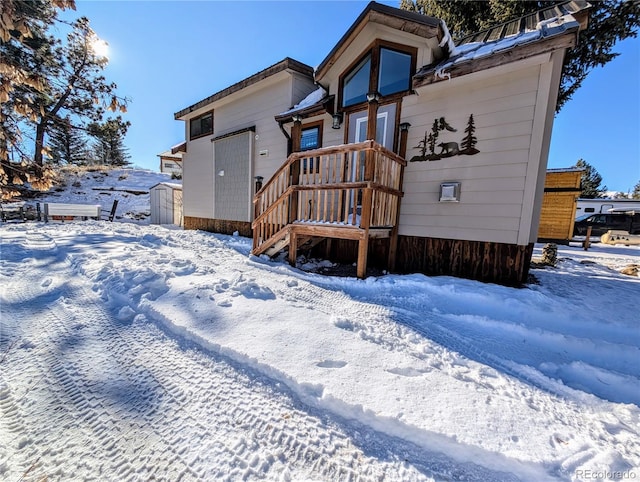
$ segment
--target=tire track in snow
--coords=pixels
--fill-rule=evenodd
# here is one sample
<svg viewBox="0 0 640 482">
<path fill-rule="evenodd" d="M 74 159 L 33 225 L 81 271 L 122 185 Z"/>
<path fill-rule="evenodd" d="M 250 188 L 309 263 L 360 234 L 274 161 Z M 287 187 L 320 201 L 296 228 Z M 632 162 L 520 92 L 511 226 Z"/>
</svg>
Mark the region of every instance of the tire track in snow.
<svg viewBox="0 0 640 482">
<path fill-rule="evenodd" d="M 1 475 L 15 481 L 28 470 L 25 481 L 47 477 L 51 480 L 100 478 L 104 480 L 138 480 L 153 477 L 166 480 L 198 480 L 276 477 L 357 480 L 417 480 L 426 478 L 420 470 L 378 447 L 384 458 L 366 455 L 336 423 L 307 411 L 282 391 L 275 390 L 272 381 L 229 365 L 226 361 L 179 345 L 139 317 L 129 324 L 120 324 L 78 280 L 73 281 L 69 262 L 59 262 L 49 265 L 50 274 L 69 281 L 59 286 L 38 279 L 40 271 L 26 266 L 19 272 L 25 291 L 13 294 L 11 315 L 19 317 L 23 339 L 29 340 L 6 359 L 3 374 L 5 410 L 13 413 L 11 421 L 22 434 L 18 440 L 3 432 L 2 441 L 8 440 L 0 470 Z M 46 293 L 49 305 L 35 318 L 20 312 L 22 307 Z M 21 377 L 24 372 L 47 375 L 26 386 Z M 418 451 L 407 447 L 407 455 L 418 457 Z M 55 245 L 37 242 L 38 246 L 54 250 Z"/>
</svg>

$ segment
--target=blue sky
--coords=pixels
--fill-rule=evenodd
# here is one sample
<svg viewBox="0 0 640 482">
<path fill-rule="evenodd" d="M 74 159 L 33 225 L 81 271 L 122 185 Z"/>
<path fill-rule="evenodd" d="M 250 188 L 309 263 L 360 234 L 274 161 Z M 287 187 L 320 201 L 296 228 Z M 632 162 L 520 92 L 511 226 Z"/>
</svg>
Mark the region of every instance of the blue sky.
<svg viewBox="0 0 640 482">
<path fill-rule="evenodd" d="M 110 62 L 106 72 L 108 80 L 117 82 L 119 94 L 132 98 L 126 117 L 132 124 L 126 139 L 135 166 L 158 170 L 158 153 L 185 139 L 183 122 L 173 120 L 174 113 L 287 57 L 315 66 L 320 63 L 369 2 L 359 1 L 77 1 L 77 11 L 65 13 L 64 18 L 88 17 L 96 33 L 110 44 Z M 615 48 L 621 55 L 604 67 L 592 71 L 581 88 L 555 118 L 548 168 L 569 167 L 582 157 L 599 171 L 609 189 L 627 192 L 640 180 L 640 38 L 620 42 Z M 400 2 L 382 1 L 396 7 Z"/>
</svg>

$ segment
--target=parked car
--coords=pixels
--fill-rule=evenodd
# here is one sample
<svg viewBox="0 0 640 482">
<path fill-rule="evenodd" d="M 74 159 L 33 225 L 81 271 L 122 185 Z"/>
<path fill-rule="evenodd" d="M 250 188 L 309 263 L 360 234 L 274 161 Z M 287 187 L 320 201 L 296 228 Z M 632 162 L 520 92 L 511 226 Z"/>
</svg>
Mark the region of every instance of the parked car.
<svg viewBox="0 0 640 482">
<path fill-rule="evenodd" d="M 640 212 L 631 211 L 623 213 L 605 213 L 585 215 L 579 218 L 575 221 L 573 235 L 576 236 L 586 236 L 588 227 L 592 227 L 591 236 L 600 236 L 611 230 L 615 230 L 626 231 L 630 234 L 640 234 Z"/>
</svg>

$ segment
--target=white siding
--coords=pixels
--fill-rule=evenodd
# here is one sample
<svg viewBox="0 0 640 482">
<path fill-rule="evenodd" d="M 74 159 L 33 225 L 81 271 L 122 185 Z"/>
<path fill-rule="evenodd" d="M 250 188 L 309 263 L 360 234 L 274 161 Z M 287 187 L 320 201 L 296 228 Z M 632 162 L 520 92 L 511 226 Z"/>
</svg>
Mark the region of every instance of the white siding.
<svg viewBox="0 0 640 482">
<path fill-rule="evenodd" d="M 314 87 L 311 81 L 306 82 L 296 74 L 282 72 L 195 112 L 191 116 L 199 115 L 203 111 L 214 109 L 214 130 L 213 135 L 187 142 L 187 151 L 183 157 L 184 167 L 183 177 L 184 191 L 184 215 L 192 217 L 214 218 L 214 190 L 215 172 L 212 139 L 216 137 L 254 126 L 253 163 L 251 176 L 263 176 L 266 182 L 287 158 L 287 140 L 274 119 L 275 115 L 287 111 L 290 107 L 304 98 Z M 189 129 L 185 128 L 187 138 Z M 185 125 L 190 124 L 187 118 Z M 295 95 L 300 98 L 291 98 Z"/>
<path fill-rule="evenodd" d="M 284 80 L 275 84 L 268 85 L 262 89 L 248 94 L 231 103 L 226 104 L 216 109 L 214 117 L 214 131 L 216 136 L 232 132 L 244 128 L 255 126 L 254 156 L 255 162 L 253 176 L 263 176 L 266 181 L 285 160 L 287 155 L 287 141 L 274 118 L 274 116 L 289 109 L 292 105 L 291 92 L 291 80 L 289 76 Z"/>
<path fill-rule="evenodd" d="M 183 197 L 184 207 L 184 216 L 193 217 L 213 218 L 213 191 L 212 189 L 214 177 L 213 166 L 213 148 L 211 140 L 212 136 L 206 137 L 187 142 L 187 151 L 183 156 L 183 178 L 184 192 Z M 187 139 L 188 137 L 188 128 L 187 129 Z M 185 124 L 188 126 L 188 120 Z"/>
<path fill-rule="evenodd" d="M 521 244 L 526 244 L 530 234 L 533 210 L 528 204 L 535 202 L 530 192 L 535 185 L 539 166 L 546 167 L 546 156 L 540 156 L 540 146 L 549 141 L 538 132 L 533 138 L 534 125 L 547 116 L 546 98 L 542 102 L 538 93 L 550 79 L 544 74 L 547 57 L 541 56 L 534 63 L 530 60 L 517 66 L 511 65 L 507 68 L 498 68 L 420 88 L 417 96 L 405 97 L 402 108 L 402 121 L 411 123 L 408 141 L 407 160 L 419 155 L 418 143 L 430 132 L 434 119 L 445 118 L 458 132 L 441 131 L 437 142 L 462 142 L 470 113 L 474 117 L 477 154 L 453 156 L 435 161 L 409 162 L 405 172 L 404 185 L 405 196 L 402 202 L 399 233 L 403 235 Z M 439 184 L 445 181 L 461 181 L 460 203 L 439 203 Z M 534 146 L 539 154 L 532 155 Z"/>
</svg>

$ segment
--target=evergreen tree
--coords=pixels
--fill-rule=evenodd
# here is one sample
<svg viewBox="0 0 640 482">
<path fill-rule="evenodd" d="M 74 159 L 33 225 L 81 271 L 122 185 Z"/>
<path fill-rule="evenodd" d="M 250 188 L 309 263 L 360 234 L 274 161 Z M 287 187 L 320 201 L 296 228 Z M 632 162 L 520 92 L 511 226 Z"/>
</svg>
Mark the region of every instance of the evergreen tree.
<svg viewBox="0 0 640 482">
<path fill-rule="evenodd" d="M 560 89 L 556 107 L 556 112 L 560 110 L 578 88 L 593 68 L 604 65 L 620 54 L 611 51 L 617 41 L 632 37 L 636 37 L 640 26 L 640 1 L 603 0 L 591 3 L 588 28 L 580 32 L 577 45 L 566 53 Z M 556 4 L 564 3 L 564 0 L 546 1 L 515 1 L 493 0 L 486 1 L 464 0 L 401 0 L 401 8 L 432 16 L 444 20 L 455 38 L 461 38 L 467 35 Z"/>
<path fill-rule="evenodd" d="M 94 163 L 113 166 L 125 166 L 130 164 L 128 150 L 124 145 L 124 137 L 130 125 L 129 121 L 124 123 L 119 115 L 116 119 L 110 119 L 103 123 L 94 123 L 89 126 L 89 132 L 95 140 L 91 157 Z"/>
<path fill-rule="evenodd" d="M 51 34 L 67 26 L 57 19 L 59 9 L 75 8 L 74 0 L 2 0 L 2 12 L 0 26 L 0 191 L 3 199 L 17 194 L 16 186 L 28 181 L 35 189 L 46 189 L 51 185 L 52 169 L 44 163 L 44 156 L 48 154 L 47 137 L 59 119 L 68 116 L 76 127 L 85 127 L 88 122 L 102 121 L 106 110 L 126 110 L 126 100 L 115 95 L 116 85 L 108 83 L 101 73 L 108 60 L 96 54 L 96 37 L 85 17 L 70 24 L 71 30 L 65 42 Z"/>
<path fill-rule="evenodd" d="M 38 95 L 46 92 L 48 87 L 48 71 L 53 64 L 55 41 L 48 31 L 56 21 L 58 9 L 75 8 L 74 0 L 2 0 L 2 8 L 0 26 L 0 198 L 5 199 L 18 195 L 20 186 L 25 182 L 30 182 L 32 187 L 38 189 L 48 189 L 53 178 L 53 171 L 46 166 L 35 164 L 25 144 L 24 126 L 31 122 L 35 122 L 41 113 L 37 100 Z"/>
<path fill-rule="evenodd" d="M 631 195 L 631 198 L 636 199 L 640 199 L 640 181 L 638 181 L 638 182 L 634 187 L 633 191 Z"/>
<path fill-rule="evenodd" d="M 602 176 L 598 173 L 596 169 L 583 159 L 579 159 L 573 167 L 579 168 L 583 170 L 581 178 L 581 198 L 590 199 L 601 197 L 607 190 L 607 186 L 600 187 L 602 180 Z"/>
<path fill-rule="evenodd" d="M 69 117 L 56 121 L 52 126 L 49 138 L 51 159 L 54 164 L 61 165 L 69 164 L 74 165 L 86 165 L 88 157 L 87 146 L 86 140 L 79 130 L 73 126 Z"/>
<path fill-rule="evenodd" d="M 475 148 L 476 142 L 477 144 L 477 139 L 474 134 L 475 134 L 475 124 L 473 114 L 470 114 L 467 126 L 464 131 L 466 134 L 462 141 L 461 146 L 463 151 L 469 150 L 470 151 Z"/>
<path fill-rule="evenodd" d="M 99 40 L 89 25 L 89 20 L 83 17 L 73 22 L 66 44 L 56 49 L 55 64 L 49 71 L 56 74 L 50 77 L 46 95 L 37 96 L 41 115 L 37 116 L 35 142 L 34 163 L 42 165 L 45 148 L 45 137 L 54 121 L 63 112 L 69 113 L 80 127 L 86 122 L 99 122 L 103 120 L 106 108 L 111 111 L 120 110 L 126 113 L 126 100 L 115 96 L 116 83 L 108 83 L 101 73 L 109 60 L 97 52 L 95 46 Z"/>
</svg>

